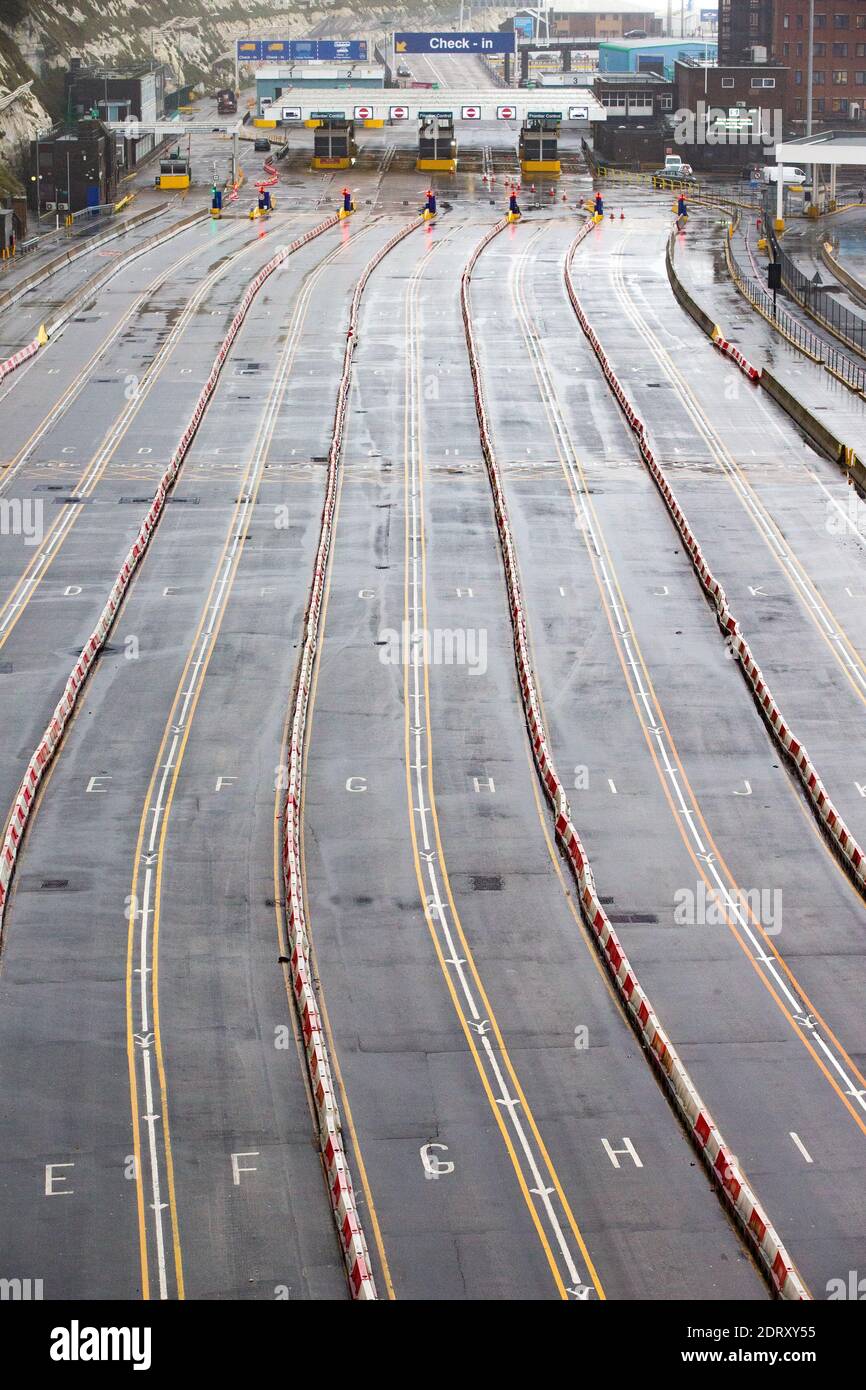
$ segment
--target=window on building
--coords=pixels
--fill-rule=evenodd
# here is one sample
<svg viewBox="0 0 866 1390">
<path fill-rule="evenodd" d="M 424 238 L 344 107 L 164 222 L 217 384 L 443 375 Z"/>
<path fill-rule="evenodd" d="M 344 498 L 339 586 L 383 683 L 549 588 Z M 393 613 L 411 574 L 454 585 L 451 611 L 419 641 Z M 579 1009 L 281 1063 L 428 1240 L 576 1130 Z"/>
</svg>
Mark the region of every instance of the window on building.
<svg viewBox="0 0 866 1390">
<path fill-rule="evenodd" d="M 813 85 L 824 85 L 825 81 L 825 72 L 822 70 L 813 72 Z"/>
<path fill-rule="evenodd" d="M 803 74 L 802 70 L 797 69 L 799 70 L 795 70 L 795 85 L 802 85 L 803 81 Z"/>
<path fill-rule="evenodd" d="M 858 43 L 856 46 L 856 56 L 861 57 L 866 57 L 866 43 Z"/>
<path fill-rule="evenodd" d="M 775 78 L 759 77 L 751 79 L 751 89 L 771 88 L 775 88 L 776 83 Z"/>
<path fill-rule="evenodd" d="M 735 79 L 732 77 L 722 77 L 721 82 L 722 89 L 733 89 L 735 86 Z"/>
<path fill-rule="evenodd" d="M 798 42 L 796 46 L 796 56 L 802 58 L 804 55 L 804 46 L 802 42 Z"/>
<path fill-rule="evenodd" d="M 847 85 L 848 81 L 848 74 L 847 70 L 834 70 L 832 73 L 832 85 Z"/>
<path fill-rule="evenodd" d="M 854 77 L 855 85 L 860 86 L 866 86 L 866 70 L 855 71 Z"/>
<path fill-rule="evenodd" d="M 814 99 L 814 111 L 818 114 L 823 114 L 825 109 L 825 99 L 822 97 Z"/>
<path fill-rule="evenodd" d="M 848 30 L 850 27 L 850 16 L 846 13 L 836 13 L 834 16 L 834 28 L 841 30 Z"/>
<path fill-rule="evenodd" d="M 824 43 L 816 42 L 814 45 L 813 51 L 815 57 L 822 57 L 826 56 L 827 50 L 827 45 Z"/>
<path fill-rule="evenodd" d="M 796 114 L 802 113 L 803 105 L 802 99 L 798 98 L 794 102 L 795 110 Z"/>
<path fill-rule="evenodd" d="M 848 57 L 848 44 L 843 42 L 833 44 L 833 57 L 846 58 Z"/>
<path fill-rule="evenodd" d="M 670 94 L 660 96 L 660 109 L 664 111 L 669 111 L 673 109 L 673 96 Z"/>
<path fill-rule="evenodd" d="M 815 29 L 825 29 L 827 26 L 827 18 L 826 13 L 822 15 L 815 15 Z"/>
<path fill-rule="evenodd" d="M 847 114 L 849 105 L 848 99 L 844 98 L 834 99 L 832 103 L 832 108 L 835 113 Z"/>
</svg>

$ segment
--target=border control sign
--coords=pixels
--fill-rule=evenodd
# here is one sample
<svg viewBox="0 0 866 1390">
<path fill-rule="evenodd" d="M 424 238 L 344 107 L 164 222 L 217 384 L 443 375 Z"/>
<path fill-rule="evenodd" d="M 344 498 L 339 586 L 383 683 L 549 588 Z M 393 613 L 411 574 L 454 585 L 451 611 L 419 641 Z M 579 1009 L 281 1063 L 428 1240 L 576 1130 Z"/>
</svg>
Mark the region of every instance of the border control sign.
<svg viewBox="0 0 866 1390">
<path fill-rule="evenodd" d="M 513 54 L 515 50 L 515 32 L 504 33 L 498 31 L 469 33 L 453 32 L 438 33 L 414 32 L 394 32 L 394 55 L 409 54 L 449 55 L 472 54 Z"/>
</svg>

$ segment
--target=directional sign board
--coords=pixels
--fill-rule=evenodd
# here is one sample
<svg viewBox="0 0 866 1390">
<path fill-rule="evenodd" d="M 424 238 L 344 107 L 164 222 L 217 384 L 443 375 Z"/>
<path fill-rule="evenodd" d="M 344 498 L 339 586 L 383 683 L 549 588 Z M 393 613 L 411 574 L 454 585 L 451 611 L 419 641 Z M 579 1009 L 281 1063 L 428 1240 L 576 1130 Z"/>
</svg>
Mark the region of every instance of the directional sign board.
<svg viewBox="0 0 866 1390">
<path fill-rule="evenodd" d="M 281 108 L 281 119 L 284 121 L 302 121 L 302 111 L 301 107 L 294 106 L 290 107 L 286 106 Z"/>
<path fill-rule="evenodd" d="M 405 106 L 391 106 L 389 109 L 389 120 L 409 120 L 409 108 Z"/>
<path fill-rule="evenodd" d="M 568 111 L 568 120 L 579 120 L 583 121 L 588 120 L 588 107 L 569 106 Z"/>
<path fill-rule="evenodd" d="M 354 106 L 354 120 L 369 120 L 374 118 L 374 107 L 367 105 Z"/>
<path fill-rule="evenodd" d="M 237 40 L 237 55 L 240 62 L 277 61 L 282 62 L 329 61 L 366 61 L 368 57 L 368 44 L 366 40 L 317 39 L 301 40 L 245 40 Z"/>
<path fill-rule="evenodd" d="M 497 120 L 513 120 L 517 118 L 517 112 L 515 107 L 510 105 L 497 106 L 496 113 Z"/>
<path fill-rule="evenodd" d="M 395 54 L 444 54 L 448 55 L 467 54 L 494 54 L 515 53 L 515 32 L 507 33 L 493 31 L 470 33 L 448 32 L 441 33 L 395 32 L 393 36 Z"/>
<path fill-rule="evenodd" d="M 461 120 L 481 120 L 481 108 L 477 106 L 463 106 L 461 109 Z"/>
</svg>

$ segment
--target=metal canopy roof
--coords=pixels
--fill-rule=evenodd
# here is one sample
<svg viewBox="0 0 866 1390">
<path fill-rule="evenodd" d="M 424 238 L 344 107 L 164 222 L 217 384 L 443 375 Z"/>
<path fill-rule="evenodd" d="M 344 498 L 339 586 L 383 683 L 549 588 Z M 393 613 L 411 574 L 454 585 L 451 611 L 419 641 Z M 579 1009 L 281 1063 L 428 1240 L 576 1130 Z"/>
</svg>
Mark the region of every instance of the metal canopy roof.
<svg viewBox="0 0 866 1390">
<path fill-rule="evenodd" d="M 777 162 L 804 165 L 818 164 L 866 166 L 866 136 L 842 131 L 828 131 L 787 141 L 775 146 L 775 157 Z"/>
</svg>

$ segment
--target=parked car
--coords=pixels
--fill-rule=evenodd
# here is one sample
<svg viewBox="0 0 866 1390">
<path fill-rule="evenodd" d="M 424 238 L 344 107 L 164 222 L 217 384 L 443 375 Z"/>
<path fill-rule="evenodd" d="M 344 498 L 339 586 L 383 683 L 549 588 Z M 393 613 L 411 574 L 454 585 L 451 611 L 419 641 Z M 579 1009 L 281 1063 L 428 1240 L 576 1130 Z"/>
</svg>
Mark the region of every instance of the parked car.
<svg viewBox="0 0 866 1390">
<path fill-rule="evenodd" d="M 254 148 L 255 152 L 270 152 L 271 148 L 271 143 L 269 139 L 262 137 L 257 137 L 254 142 Z"/>
</svg>

